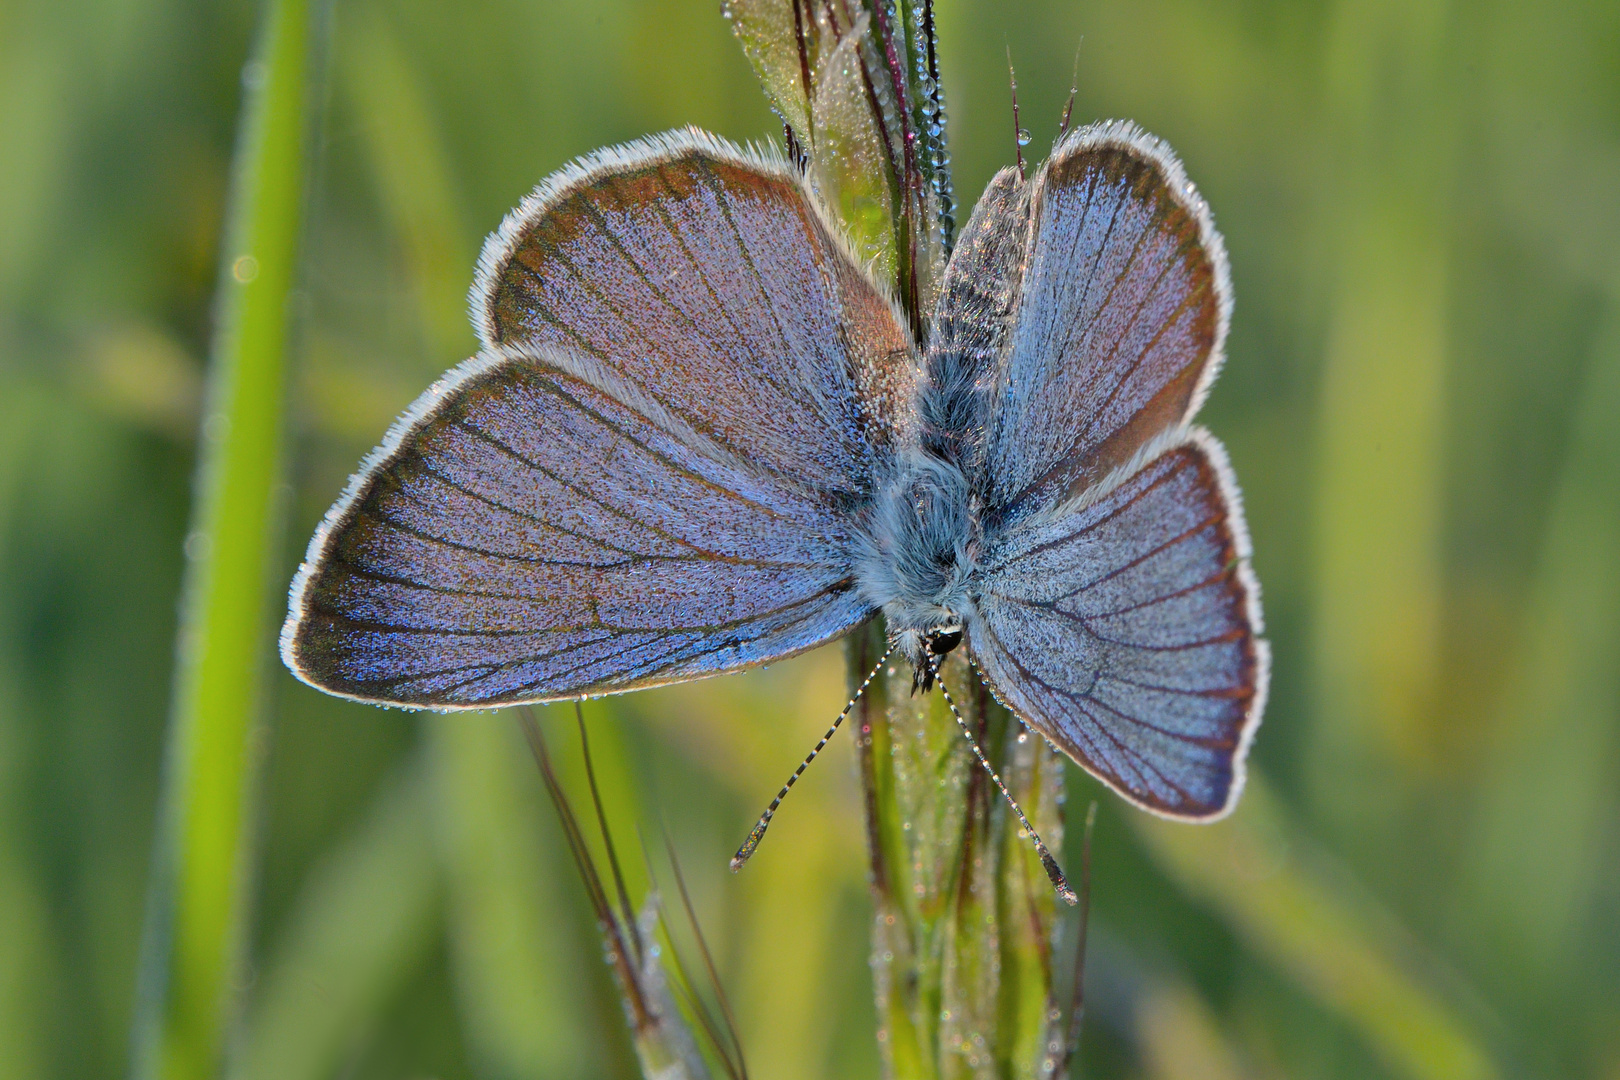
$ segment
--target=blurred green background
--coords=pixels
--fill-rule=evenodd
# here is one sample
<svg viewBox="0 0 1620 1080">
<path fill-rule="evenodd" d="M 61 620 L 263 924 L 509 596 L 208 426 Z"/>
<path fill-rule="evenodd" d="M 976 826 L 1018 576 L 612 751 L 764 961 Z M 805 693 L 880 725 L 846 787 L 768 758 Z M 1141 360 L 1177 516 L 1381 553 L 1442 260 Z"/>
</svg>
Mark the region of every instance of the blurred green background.
<svg viewBox="0 0 1620 1080">
<path fill-rule="evenodd" d="M 966 203 L 1013 153 L 1005 54 L 1010 49 L 1035 150 L 1054 135 L 1080 41 L 1077 119 L 1129 116 L 1172 143 L 1213 205 L 1232 257 L 1237 303 L 1227 369 L 1202 417 L 1228 444 L 1245 493 L 1277 664 L 1250 796 L 1228 824 L 1167 827 L 1100 795 L 1086 1077 L 1620 1077 L 1620 8 L 1611 2 L 1159 0 L 1128 4 L 942 0 L 938 12 L 958 197 Z M 173 0 L 0 2 L 0 1075 L 98 1077 L 126 1074 L 173 667 L 176 615 L 229 169 L 257 5 Z M 576 879 L 511 716 L 419 717 L 339 702 L 298 685 L 272 659 L 273 614 L 264 625 L 269 706 L 252 750 L 263 776 L 252 831 L 246 960 L 232 990 L 231 1072 L 244 1077 L 630 1077 L 619 1008 Z M 396 412 L 475 345 L 462 310 L 480 240 L 538 179 L 589 149 L 689 122 L 741 141 L 779 135 L 751 73 L 712 1 L 338 0 L 316 85 L 310 185 L 293 313 L 284 548 L 272 588 L 278 595 L 317 519 Z M 876 1077 L 863 844 L 850 741 L 835 741 L 741 876 L 724 866 L 755 814 L 844 701 L 843 659 L 835 646 L 768 670 L 589 706 L 621 841 L 669 826 L 760 1078 Z M 566 713 L 541 717 L 563 758 L 578 755 Z M 1073 776 L 1070 811 L 1082 812 L 1096 786 Z"/>
</svg>

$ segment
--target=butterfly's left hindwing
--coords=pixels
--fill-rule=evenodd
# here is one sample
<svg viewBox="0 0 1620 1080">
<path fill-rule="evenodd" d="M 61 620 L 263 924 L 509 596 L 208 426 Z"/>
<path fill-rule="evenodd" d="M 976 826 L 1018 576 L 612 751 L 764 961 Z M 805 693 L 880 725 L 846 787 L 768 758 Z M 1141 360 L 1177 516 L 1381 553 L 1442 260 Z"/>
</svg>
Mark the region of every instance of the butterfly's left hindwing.
<svg viewBox="0 0 1620 1080">
<path fill-rule="evenodd" d="M 1231 305 L 1225 249 L 1206 206 L 1167 147 L 1128 124 L 1103 124 L 1076 131 L 1064 140 L 1030 183 L 1028 235 L 1019 305 L 1008 330 L 999 393 L 986 422 L 988 501 L 1001 518 L 1014 518 L 1079 493 L 1127 462 L 1152 438 L 1191 419 L 1219 368 Z"/>
<path fill-rule="evenodd" d="M 798 652 L 851 629 L 873 610 L 854 587 L 850 550 L 852 525 L 890 459 L 908 402 L 913 355 L 891 307 L 845 253 L 788 167 L 685 132 L 600 155 L 543 184 L 487 247 L 473 304 L 486 349 L 420 398 L 378 449 L 318 530 L 295 583 L 281 645 L 285 662 L 303 681 L 358 700 L 415 707 L 472 708 L 627 690 L 732 670 Z"/>
</svg>

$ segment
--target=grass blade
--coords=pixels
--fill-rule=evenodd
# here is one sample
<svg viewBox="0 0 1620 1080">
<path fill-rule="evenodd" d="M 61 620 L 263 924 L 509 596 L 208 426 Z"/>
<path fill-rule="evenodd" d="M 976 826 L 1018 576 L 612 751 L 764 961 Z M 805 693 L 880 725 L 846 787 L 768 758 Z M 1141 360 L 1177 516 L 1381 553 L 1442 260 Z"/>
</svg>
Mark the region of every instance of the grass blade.
<svg viewBox="0 0 1620 1080">
<path fill-rule="evenodd" d="M 1620 665 L 1620 573 L 1613 555 L 1620 546 L 1620 435 L 1613 420 L 1620 409 L 1620 283 L 1615 283 L 1572 424 L 1567 456 L 1546 516 L 1538 566 L 1531 587 L 1523 631 L 1524 643 L 1485 736 L 1488 750 L 1457 911 L 1475 949 L 1512 957 L 1526 990 L 1549 1004 L 1578 1001 L 1582 993 L 1565 974 L 1577 965 L 1587 913 L 1613 909 L 1606 893 L 1604 866 L 1612 864 L 1616 817 L 1613 773 L 1604 767 L 1620 758 Z"/>
<path fill-rule="evenodd" d="M 432 824 L 446 893 L 445 916 L 449 962 L 458 1017 L 473 1068 L 488 1076 L 585 1075 L 604 1065 L 589 1031 L 592 1024 L 613 1015 L 593 1005 L 593 994 L 565 984 L 554 972 L 596 966 L 597 948 L 576 938 L 583 921 L 573 918 L 566 859 L 543 829 L 522 743 L 497 717 L 436 717 L 426 723 L 434 793 Z"/>
<path fill-rule="evenodd" d="M 659 955 L 645 944 L 658 922 L 657 902 L 649 904 L 642 919 L 621 922 L 568 797 L 558 777 L 532 706 L 520 709 L 520 723 L 564 831 L 565 839 L 584 885 L 621 992 L 635 1050 L 643 1075 L 650 1080 L 707 1080 L 709 1074 L 692 1033 L 675 1004 Z M 608 828 L 599 802 L 593 803 L 605 840 Z M 725 1046 L 711 1029 L 710 1034 L 723 1059 Z M 582 743 L 582 751 L 588 756 L 588 744 Z M 575 709 L 583 727 L 582 711 Z M 616 867 L 615 879 L 623 878 Z"/>
<path fill-rule="evenodd" d="M 257 56 L 244 71 L 245 102 L 230 196 L 214 344 L 193 511 L 164 782 L 135 1023 L 135 1076 L 173 1078 L 212 1076 L 218 1071 L 251 864 L 247 826 L 253 786 L 251 740 L 262 688 L 270 569 L 279 557 L 276 487 L 282 442 L 289 299 L 295 275 L 306 166 L 313 18 L 310 0 L 271 0 L 264 9 Z"/>
</svg>

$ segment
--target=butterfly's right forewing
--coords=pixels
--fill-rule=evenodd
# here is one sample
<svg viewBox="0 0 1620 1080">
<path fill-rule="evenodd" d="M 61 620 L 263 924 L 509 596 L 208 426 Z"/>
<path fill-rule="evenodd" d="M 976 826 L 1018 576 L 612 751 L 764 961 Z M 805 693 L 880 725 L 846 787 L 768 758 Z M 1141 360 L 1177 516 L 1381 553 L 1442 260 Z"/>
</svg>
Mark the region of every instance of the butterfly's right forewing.
<svg viewBox="0 0 1620 1080">
<path fill-rule="evenodd" d="M 1125 464 L 1156 435 L 1190 421 L 1219 365 L 1231 304 L 1224 247 L 1204 203 L 1167 147 L 1129 125 L 1103 124 L 1076 131 L 1064 140 L 1030 183 L 1030 229 L 1019 304 L 1007 342 L 1003 384 L 987 428 L 990 503 L 1001 518 L 1016 518 L 1078 493 Z"/>
</svg>

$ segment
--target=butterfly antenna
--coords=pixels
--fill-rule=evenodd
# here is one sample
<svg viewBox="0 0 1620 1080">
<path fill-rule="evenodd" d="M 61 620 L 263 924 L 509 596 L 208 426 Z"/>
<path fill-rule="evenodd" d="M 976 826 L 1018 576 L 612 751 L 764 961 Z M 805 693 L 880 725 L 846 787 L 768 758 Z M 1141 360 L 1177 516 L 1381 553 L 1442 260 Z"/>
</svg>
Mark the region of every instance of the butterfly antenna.
<svg viewBox="0 0 1620 1080">
<path fill-rule="evenodd" d="M 952 714 L 962 730 L 975 756 L 991 778 L 1032 840 L 1048 876 L 1059 897 L 1071 906 L 1079 903 L 1079 897 L 1069 885 L 1060 866 L 981 749 L 970 727 L 940 676 L 937 661 L 930 656 L 927 661 L 934 669 L 934 677 Z"/>
<path fill-rule="evenodd" d="M 730 867 L 733 872 L 739 871 L 754 852 L 764 835 L 776 811 L 796 782 L 833 736 L 861 698 L 871 682 L 884 666 L 895 646 L 891 643 L 878 662 L 859 685 L 852 697 L 824 735 L 787 781 L 760 817 L 744 842 L 730 861 Z"/>
<path fill-rule="evenodd" d="M 1071 89 L 1062 115 L 1058 137 L 1059 141 L 1066 135 L 1069 129 L 1073 106 L 1077 95 L 1078 85 L 1078 63 L 1083 42 L 1083 35 L 1076 49 L 1071 77 Z"/>
<path fill-rule="evenodd" d="M 1020 181 L 1026 180 L 1026 170 L 1022 147 L 1027 141 L 1027 136 L 1020 124 L 1016 77 L 1010 53 L 1010 45 L 1007 45 L 1007 60 L 1008 64 L 1015 138 L 1015 153 Z"/>
</svg>

